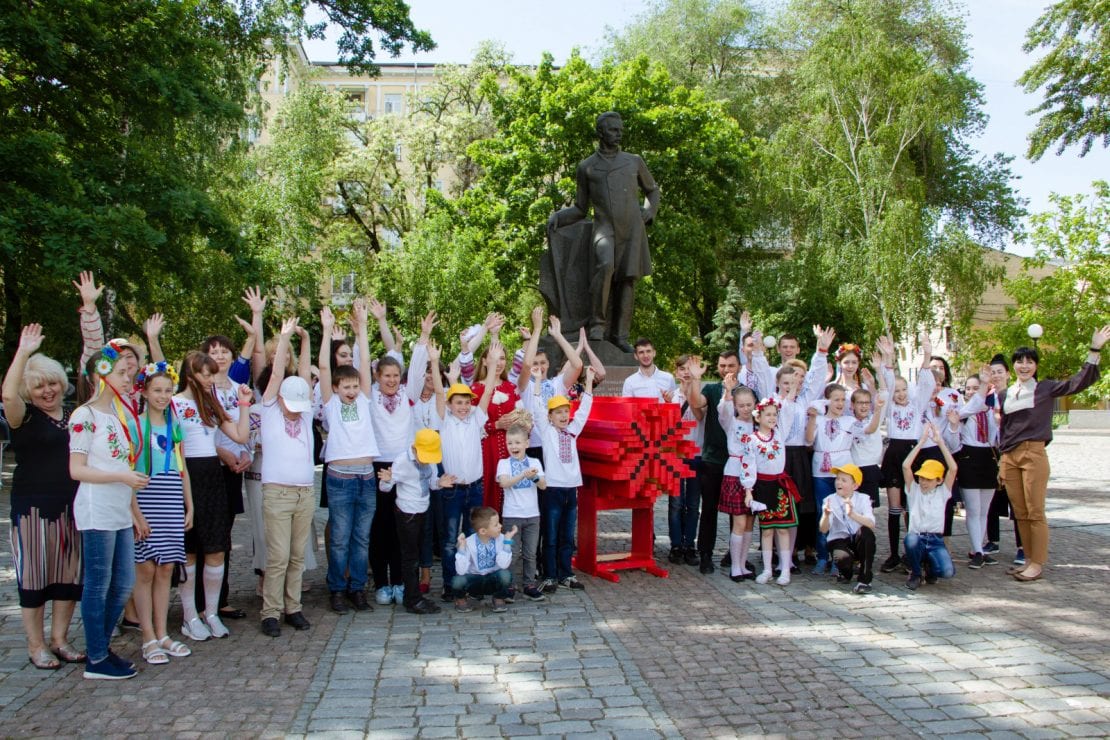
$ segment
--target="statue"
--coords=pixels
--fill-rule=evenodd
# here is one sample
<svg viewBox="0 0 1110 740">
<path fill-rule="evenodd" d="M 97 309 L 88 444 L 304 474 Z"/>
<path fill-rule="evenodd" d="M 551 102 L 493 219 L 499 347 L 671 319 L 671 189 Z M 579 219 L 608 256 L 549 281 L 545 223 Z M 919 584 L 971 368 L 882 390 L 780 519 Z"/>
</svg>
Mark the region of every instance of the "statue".
<svg viewBox="0 0 1110 740">
<path fill-rule="evenodd" d="M 620 150 L 624 124 L 616 112 L 605 112 L 597 117 L 598 150 L 578 164 L 576 173 L 577 191 L 574 205 L 551 214 L 547 227 L 549 248 L 541 262 L 541 289 L 552 313 L 561 315 L 564 331 L 576 331 L 581 326 L 587 326 L 590 341 L 607 339 L 624 352 L 634 351 L 628 341 L 634 301 L 635 281 L 651 272 L 651 261 L 645 226 L 654 220 L 659 204 L 659 189 L 641 157 Z M 592 223 L 585 220 L 592 206 L 594 219 Z"/>
</svg>

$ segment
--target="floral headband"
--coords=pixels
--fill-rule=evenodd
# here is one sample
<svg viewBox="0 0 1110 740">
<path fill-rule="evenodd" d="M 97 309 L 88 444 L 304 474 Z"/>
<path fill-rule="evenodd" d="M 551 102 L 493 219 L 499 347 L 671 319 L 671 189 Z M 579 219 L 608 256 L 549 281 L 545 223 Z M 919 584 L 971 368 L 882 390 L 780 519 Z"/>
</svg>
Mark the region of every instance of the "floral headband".
<svg viewBox="0 0 1110 740">
<path fill-rule="evenodd" d="M 756 408 L 756 412 L 757 414 L 767 407 L 774 406 L 777 410 L 781 410 L 781 403 L 773 398 L 771 397 L 767 397 L 757 403 Z"/>
<path fill-rule="evenodd" d="M 151 363 L 140 369 L 135 380 L 135 385 L 136 389 L 141 390 L 145 387 L 146 381 L 151 377 L 158 374 L 164 375 L 170 378 L 175 387 L 179 381 L 179 376 L 173 365 L 163 360 L 155 363 Z"/>
<path fill-rule="evenodd" d="M 858 358 L 862 359 L 862 350 L 857 344 L 851 343 L 843 343 L 838 347 L 836 354 L 836 358 L 838 361 L 846 355 L 853 352 Z"/>
<path fill-rule="evenodd" d="M 122 351 L 129 347 L 122 341 L 117 339 L 113 339 L 101 349 L 100 357 L 95 366 L 96 373 L 101 376 L 105 376 L 110 374 L 122 355 Z"/>
</svg>

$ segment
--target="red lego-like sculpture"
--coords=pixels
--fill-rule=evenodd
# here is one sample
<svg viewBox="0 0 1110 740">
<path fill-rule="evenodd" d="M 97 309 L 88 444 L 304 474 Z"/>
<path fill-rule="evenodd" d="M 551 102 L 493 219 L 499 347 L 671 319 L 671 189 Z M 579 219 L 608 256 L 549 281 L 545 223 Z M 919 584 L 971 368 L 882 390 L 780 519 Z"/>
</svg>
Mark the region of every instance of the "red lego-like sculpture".
<svg viewBox="0 0 1110 740">
<path fill-rule="evenodd" d="M 668 572 L 656 565 L 653 553 L 653 507 L 660 494 L 675 496 L 680 493 L 680 479 L 695 475 L 683 461 L 696 455 L 695 445 L 684 438 L 695 423 L 682 420 L 679 404 L 663 403 L 649 399 L 595 397 L 589 419 L 578 439 L 578 448 L 583 476 L 578 508 L 578 551 L 574 561 L 575 567 L 586 573 L 615 582 L 619 582 L 618 570 L 643 569 L 659 577 L 667 577 Z M 626 554 L 597 556 L 597 512 L 624 509 L 632 510 L 632 550 Z"/>
</svg>

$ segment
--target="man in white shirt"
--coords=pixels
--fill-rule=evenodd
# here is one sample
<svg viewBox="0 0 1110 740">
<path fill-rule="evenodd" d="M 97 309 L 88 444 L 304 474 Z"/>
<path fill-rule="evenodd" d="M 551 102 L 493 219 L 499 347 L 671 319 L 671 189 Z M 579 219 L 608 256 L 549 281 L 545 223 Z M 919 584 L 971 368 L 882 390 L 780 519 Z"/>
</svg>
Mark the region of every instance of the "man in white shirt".
<svg viewBox="0 0 1110 740">
<path fill-rule="evenodd" d="M 654 362 L 656 351 L 651 341 L 645 338 L 638 338 L 634 345 L 635 355 L 639 366 L 636 372 L 625 379 L 621 393 L 623 397 L 652 398 L 669 403 L 677 387 L 673 375 L 656 367 Z"/>
</svg>

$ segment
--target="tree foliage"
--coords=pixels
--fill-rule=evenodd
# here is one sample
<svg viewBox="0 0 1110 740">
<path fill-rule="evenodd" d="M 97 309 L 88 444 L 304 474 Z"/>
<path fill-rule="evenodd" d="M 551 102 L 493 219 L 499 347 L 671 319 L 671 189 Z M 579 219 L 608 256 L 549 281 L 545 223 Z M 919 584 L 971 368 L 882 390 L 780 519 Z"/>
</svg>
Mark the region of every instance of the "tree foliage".
<svg viewBox="0 0 1110 740">
<path fill-rule="evenodd" d="M 1035 161 L 1055 144 L 1057 156 L 1070 146 L 1078 145 L 1080 156 L 1085 156 L 1096 142 L 1101 141 L 1103 148 L 1110 146 L 1110 70 L 1106 64 L 1110 54 L 1110 18 L 1104 0 L 1059 0 L 1047 8 L 1027 32 L 1024 50 L 1029 53 L 1044 52 L 1023 74 L 1018 81 L 1028 93 L 1034 93 L 1043 89 L 1044 100 L 1029 113 L 1041 115 L 1029 139 L 1028 156 Z"/>
</svg>

